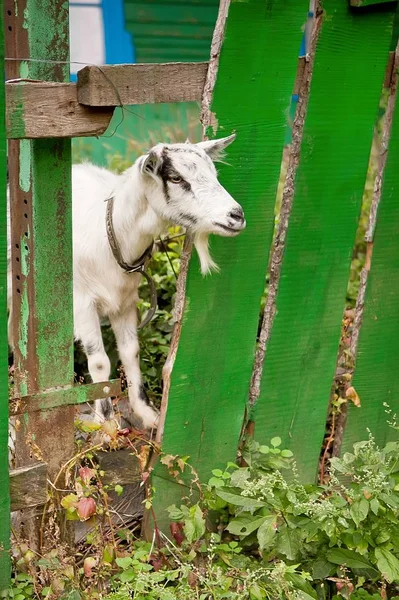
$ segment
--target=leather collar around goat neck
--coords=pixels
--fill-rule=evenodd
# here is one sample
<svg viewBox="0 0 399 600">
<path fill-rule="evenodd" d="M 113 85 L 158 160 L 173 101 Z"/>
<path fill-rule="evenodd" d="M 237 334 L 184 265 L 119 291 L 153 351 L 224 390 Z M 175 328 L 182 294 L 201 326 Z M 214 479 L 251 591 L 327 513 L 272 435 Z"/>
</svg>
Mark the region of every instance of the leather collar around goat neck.
<svg viewBox="0 0 399 600">
<path fill-rule="evenodd" d="M 114 197 L 110 197 L 107 201 L 106 220 L 106 229 L 109 244 L 114 257 L 119 266 L 127 273 L 140 273 L 144 276 L 148 283 L 150 291 L 150 308 L 138 327 L 138 329 L 142 329 L 151 321 L 155 314 L 157 309 L 157 296 L 154 282 L 150 275 L 145 270 L 145 266 L 152 253 L 154 245 L 153 240 L 140 257 L 131 264 L 126 263 L 123 259 L 119 244 L 116 238 L 113 222 L 113 215 Z"/>
</svg>

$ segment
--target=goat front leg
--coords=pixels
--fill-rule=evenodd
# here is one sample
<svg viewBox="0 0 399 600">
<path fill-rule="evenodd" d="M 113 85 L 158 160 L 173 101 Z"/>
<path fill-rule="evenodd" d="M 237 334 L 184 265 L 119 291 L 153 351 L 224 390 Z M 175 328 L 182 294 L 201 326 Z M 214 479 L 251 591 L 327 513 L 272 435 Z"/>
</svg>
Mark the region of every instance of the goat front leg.
<svg viewBox="0 0 399 600">
<path fill-rule="evenodd" d="M 135 304 L 133 304 L 116 314 L 110 316 L 110 321 L 116 338 L 119 354 L 126 376 L 128 387 L 129 401 L 131 408 L 136 416 L 142 421 L 144 428 L 148 429 L 155 428 L 159 413 L 150 402 L 145 393 L 143 388 L 139 360 L 139 346 L 137 334 L 137 309 Z"/>
<path fill-rule="evenodd" d="M 110 376 L 110 361 L 105 351 L 102 336 L 99 316 L 95 305 L 84 298 L 80 296 L 74 298 L 75 311 L 74 320 L 75 338 L 81 342 L 88 361 L 88 369 L 93 383 L 108 381 Z M 97 421 L 106 420 L 114 419 L 114 411 L 111 398 L 100 399 L 95 401 L 95 416 Z"/>
</svg>

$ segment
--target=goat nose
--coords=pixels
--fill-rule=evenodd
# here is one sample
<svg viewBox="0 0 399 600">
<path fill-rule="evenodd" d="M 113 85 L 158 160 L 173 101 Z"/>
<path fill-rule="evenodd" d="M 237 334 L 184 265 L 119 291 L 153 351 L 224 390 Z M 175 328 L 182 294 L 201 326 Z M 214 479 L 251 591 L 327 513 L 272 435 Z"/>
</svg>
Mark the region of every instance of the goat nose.
<svg viewBox="0 0 399 600">
<path fill-rule="evenodd" d="M 241 207 L 237 207 L 230 212 L 228 216 L 233 219 L 240 222 L 244 221 L 244 215 L 243 211 Z"/>
</svg>

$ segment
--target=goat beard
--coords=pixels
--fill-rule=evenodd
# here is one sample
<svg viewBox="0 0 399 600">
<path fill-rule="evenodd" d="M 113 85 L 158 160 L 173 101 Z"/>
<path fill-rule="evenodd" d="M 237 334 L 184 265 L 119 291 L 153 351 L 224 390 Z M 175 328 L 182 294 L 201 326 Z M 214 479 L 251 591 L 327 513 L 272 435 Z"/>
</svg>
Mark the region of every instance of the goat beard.
<svg viewBox="0 0 399 600">
<path fill-rule="evenodd" d="M 220 268 L 218 266 L 213 260 L 210 254 L 209 247 L 209 234 L 205 233 L 195 233 L 193 238 L 193 242 L 197 252 L 199 258 L 200 264 L 200 269 L 203 276 L 205 276 L 213 272 L 219 272 Z"/>
</svg>

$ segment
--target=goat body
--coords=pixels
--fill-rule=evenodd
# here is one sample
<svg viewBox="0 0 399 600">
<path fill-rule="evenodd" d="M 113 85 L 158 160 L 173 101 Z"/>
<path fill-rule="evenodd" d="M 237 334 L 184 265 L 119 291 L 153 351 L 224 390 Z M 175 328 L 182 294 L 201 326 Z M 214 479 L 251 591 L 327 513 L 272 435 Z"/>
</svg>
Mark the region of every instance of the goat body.
<svg viewBox="0 0 399 600">
<path fill-rule="evenodd" d="M 137 313 L 138 289 L 141 275 L 137 273 L 126 273 L 115 260 L 108 241 L 106 226 L 106 200 L 114 197 L 113 226 L 124 261 L 132 264 L 170 223 L 184 226 L 193 232 L 204 273 L 211 269 L 214 264 L 207 249 L 207 238 L 210 233 L 233 236 L 246 227 L 242 209 L 219 183 L 212 160 L 220 158 L 221 151 L 235 138 L 231 137 L 197 144 L 159 144 L 120 176 L 90 164 L 73 165 L 72 173 L 73 235 L 73 294 L 75 339 L 81 342 L 88 361 L 88 370 L 94 383 L 109 380 L 110 362 L 104 348 L 100 324 L 102 318 L 107 317 L 115 334 L 119 354 L 127 378 L 130 406 L 145 428 L 154 427 L 158 414 L 144 394 L 139 364 L 139 348 L 137 334 Z M 96 414 L 98 418 L 112 419 L 113 413 L 111 399 L 96 401 Z M 9 248 L 9 277 L 8 294 L 11 322 L 11 252 Z"/>
</svg>

